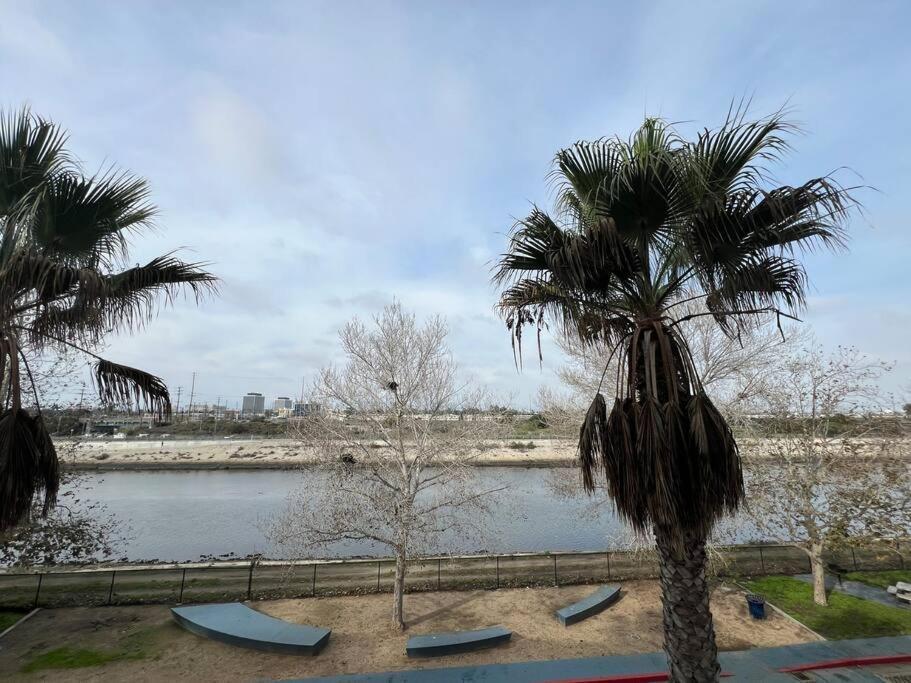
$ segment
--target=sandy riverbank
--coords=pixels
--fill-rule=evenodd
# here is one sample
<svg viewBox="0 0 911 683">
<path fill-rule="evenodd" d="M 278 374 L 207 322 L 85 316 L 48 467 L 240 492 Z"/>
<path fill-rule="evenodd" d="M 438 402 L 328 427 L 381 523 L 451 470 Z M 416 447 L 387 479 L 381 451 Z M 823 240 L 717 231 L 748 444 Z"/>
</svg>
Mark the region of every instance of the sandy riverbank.
<svg viewBox="0 0 911 683">
<path fill-rule="evenodd" d="M 66 466 L 78 469 L 287 469 L 305 466 L 318 466 L 322 459 L 316 449 L 291 439 L 235 439 L 217 440 L 137 440 L 125 441 L 107 440 L 62 441 L 57 445 Z M 541 440 L 529 441 L 493 441 L 473 456 L 472 461 L 479 466 L 549 467 L 572 466 L 577 446 L 572 441 Z"/>
<path fill-rule="evenodd" d="M 115 440 L 109 439 L 87 440 L 59 440 L 57 447 L 66 467 L 77 469 L 108 470 L 137 469 L 288 469 L 309 466 L 318 466 L 325 461 L 316 448 L 291 439 L 234 438 L 203 440 Z M 577 446 L 575 441 L 551 439 L 490 441 L 472 455 L 472 462 L 478 466 L 555 467 L 574 467 Z M 769 451 L 769 440 L 744 440 L 740 441 L 741 453 L 748 457 L 761 457 Z M 911 440 L 906 440 L 890 450 L 901 457 L 911 457 Z M 881 441 L 867 438 L 860 449 L 871 455 L 879 450 Z"/>
</svg>

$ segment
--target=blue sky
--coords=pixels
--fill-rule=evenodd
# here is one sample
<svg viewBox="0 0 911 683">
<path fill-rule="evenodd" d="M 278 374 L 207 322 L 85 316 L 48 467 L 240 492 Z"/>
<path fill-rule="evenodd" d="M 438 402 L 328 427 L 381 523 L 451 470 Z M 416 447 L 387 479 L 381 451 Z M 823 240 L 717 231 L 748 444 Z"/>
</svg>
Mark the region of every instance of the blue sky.
<svg viewBox="0 0 911 683">
<path fill-rule="evenodd" d="M 420 314 L 441 313 L 449 319 L 456 358 L 476 377 L 525 406 L 560 362 L 559 353 L 547 343 L 543 372 L 532 362 L 521 375 L 515 372 L 507 333 L 492 311 L 497 294 L 488 282 L 489 263 L 502 249 L 513 218 L 550 199 L 545 178 L 554 152 L 578 140 L 631 132 L 646 113 L 681 122 L 683 132 L 719 124 L 732 100 L 750 96 L 757 116 L 788 104 L 806 133 L 793 139 L 794 151 L 775 171 L 777 180 L 791 184 L 847 166 L 841 180 L 876 186 L 859 194 L 866 212 L 851 223 L 851 252 L 807 258 L 813 289 L 806 318 L 826 344 L 851 344 L 898 365 L 889 386 L 904 386 L 911 375 L 908 258 L 911 240 L 905 217 L 911 170 L 907 129 L 911 116 L 911 5 L 904 2 L 497 2 L 92 3 L 0 1 L 0 103 L 11 108 L 25 103 L 71 130 L 71 148 L 91 171 L 111 162 L 149 178 L 161 213 L 158 232 L 135 242 L 136 262 L 180 246 L 186 258 L 209 261 L 223 281 L 221 296 L 197 308 L 184 303 L 164 312 L 141 336 L 112 340 L 108 357 L 162 374 L 171 386 L 187 386 L 197 370 L 197 395 L 208 402 L 254 390 L 270 395 L 298 393 L 302 377 L 337 357 L 336 330 L 351 314 L 370 315 L 395 296 Z"/>
</svg>

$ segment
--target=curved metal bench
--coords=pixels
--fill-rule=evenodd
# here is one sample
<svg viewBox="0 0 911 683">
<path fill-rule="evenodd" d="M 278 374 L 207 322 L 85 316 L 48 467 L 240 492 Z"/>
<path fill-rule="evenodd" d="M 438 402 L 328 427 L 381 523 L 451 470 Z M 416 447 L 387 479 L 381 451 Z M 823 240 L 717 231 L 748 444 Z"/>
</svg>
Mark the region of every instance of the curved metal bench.
<svg viewBox="0 0 911 683">
<path fill-rule="evenodd" d="M 433 657 L 472 651 L 492 647 L 510 640 L 512 632 L 501 626 L 497 626 L 479 630 L 424 635 L 410 637 L 407 643 L 406 650 L 408 657 Z"/>
<path fill-rule="evenodd" d="M 619 585 L 608 585 L 601 588 L 586 598 L 556 611 L 556 615 L 563 625 L 567 626 L 580 621 L 601 612 L 619 599 L 621 589 Z"/>
<path fill-rule="evenodd" d="M 331 631 L 323 628 L 294 624 L 266 615 L 239 603 L 223 603 L 171 608 L 172 616 L 182 627 L 196 634 L 232 645 L 275 653 L 306 655 L 317 655 L 328 642 Z"/>
</svg>

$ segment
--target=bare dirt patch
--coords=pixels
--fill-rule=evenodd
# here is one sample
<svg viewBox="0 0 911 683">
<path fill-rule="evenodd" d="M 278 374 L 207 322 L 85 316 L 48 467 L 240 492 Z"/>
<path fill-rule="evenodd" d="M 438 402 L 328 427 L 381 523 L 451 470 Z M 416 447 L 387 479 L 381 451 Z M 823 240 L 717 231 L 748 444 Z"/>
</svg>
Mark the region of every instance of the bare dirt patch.
<svg viewBox="0 0 911 683">
<path fill-rule="evenodd" d="M 385 594 L 272 601 L 252 603 L 255 608 L 285 620 L 331 628 L 333 632 L 327 648 L 316 658 L 268 654 L 231 647 L 190 634 L 172 622 L 166 606 L 142 606 L 43 610 L 0 641 L 0 680 L 159 681 L 163 680 L 244 681 L 261 678 L 295 678 L 334 674 L 651 652 L 661 649 L 661 610 L 658 584 L 653 581 L 624 582 L 624 594 L 619 602 L 604 613 L 566 628 L 553 617 L 553 611 L 592 592 L 593 586 L 487 591 L 416 593 L 405 596 L 409 631 L 398 634 L 390 624 L 391 595 Z M 712 604 L 720 648 L 726 650 L 783 645 L 815 640 L 811 632 L 773 612 L 766 621 L 756 622 L 749 618 L 742 591 L 722 585 L 714 590 Z M 428 660 L 408 660 L 404 650 L 408 635 L 449 630 L 482 628 L 500 623 L 514 631 L 512 643 L 495 649 Z M 33 674 L 21 674 L 21 669 L 40 654 L 65 646 L 109 652 L 139 652 L 142 657 L 74 670 L 48 670 Z"/>
</svg>

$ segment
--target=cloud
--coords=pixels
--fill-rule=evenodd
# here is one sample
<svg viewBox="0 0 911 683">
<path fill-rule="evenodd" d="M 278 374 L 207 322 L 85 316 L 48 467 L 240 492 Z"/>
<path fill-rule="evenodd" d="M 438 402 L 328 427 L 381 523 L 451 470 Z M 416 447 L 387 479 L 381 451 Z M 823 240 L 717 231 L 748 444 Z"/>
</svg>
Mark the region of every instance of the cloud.
<svg viewBox="0 0 911 683">
<path fill-rule="evenodd" d="M 265 186 L 281 178 L 284 165 L 278 141 L 263 114 L 249 101 L 223 84 L 213 84 L 197 97 L 191 106 L 191 115 L 195 133 L 205 154 L 210 173 L 215 176 L 220 176 L 238 186 Z"/>
<path fill-rule="evenodd" d="M 0 3 L 0 53 L 18 59 L 26 59 L 34 64 L 40 64 L 53 69 L 57 69 L 70 73 L 77 67 L 74 61 L 75 56 L 58 33 L 50 28 L 40 13 L 40 6 L 36 4 L 10 1 Z"/>
<path fill-rule="evenodd" d="M 185 245 L 187 258 L 207 261 L 222 279 L 221 296 L 200 305 L 180 301 L 138 335 L 111 340 L 110 357 L 160 372 L 170 384 L 187 386 L 196 370 L 200 395 L 297 394 L 301 377 L 338 358 L 337 331 L 354 313 L 366 317 L 396 297 L 421 316 L 441 314 L 450 321 L 453 353 L 466 370 L 529 406 L 541 384 L 552 383 L 561 355 L 545 332 L 543 371 L 529 339 L 524 372 L 516 372 L 507 331 L 493 311 L 497 293 L 489 283 L 491 260 L 503 251 L 512 218 L 552 199 L 545 179 L 555 152 L 578 139 L 629 133 L 647 112 L 679 120 L 684 133 L 720 123 L 732 99 L 751 95 L 760 114 L 790 101 L 811 134 L 795 138 L 795 151 L 777 171 L 787 182 L 799 182 L 847 163 L 884 192 L 864 197 L 873 231 L 857 220 L 852 251 L 836 256 L 811 254 L 806 263 L 816 291 L 807 316 L 825 343 L 850 343 L 900 363 L 895 375 L 911 371 L 903 341 L 911 331 L 906 311 L 911 285 L 901 276 L 909 247 L 903 189 L 911 184 L 908 142 L 882 131 L 899 130 L 911 106 L 911 96 L 897 88 L 911 51 L 902 31 L 911 14 L 902 4 L 847 4 L 822 15 L 815 6 L 794 6 L 790 23 L 777 21 L 778 6 L 759 2 L 738 13 L 715 13 L 712 3 L 439 4 L 430 12 L 411 3 L 364 4 L 356 13 L 346 3 L 283 3 L 213 7 L 191 2 L 163 11 L 159 3 L 57 5 L 19 2 L 2 4 L 0 63 L 7 105 L 28 101 L 72 130 L 71 149 L 93 169 L 112 161 L 149 177 L 161 212 L 161 231 L 134 240 L 137 262 Z"/>
</svg>

